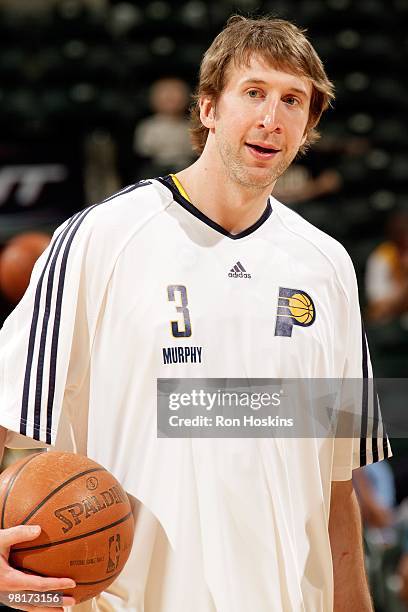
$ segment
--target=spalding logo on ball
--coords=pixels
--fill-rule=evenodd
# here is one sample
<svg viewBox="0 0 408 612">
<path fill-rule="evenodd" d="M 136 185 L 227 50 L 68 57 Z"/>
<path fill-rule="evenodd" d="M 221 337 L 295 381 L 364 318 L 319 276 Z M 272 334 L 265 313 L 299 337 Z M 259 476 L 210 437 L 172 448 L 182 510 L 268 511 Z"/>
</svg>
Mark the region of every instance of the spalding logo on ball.
<svg viewBox="0 0 408 612">
<path fill-rule="evenodd" d="M 13 464 L 0 475 L 0 525 L 2 529 L 22 524 L 40 525 L 42 529 L 40 536 L 33 541 L 19 543 L 11 548 L 9 564 L 20 570 L 44 576 L 72 578 L 78 586 L 66 593 L 75 598 L 77 603 L 92 598 L 107 588 L 119 574 L 128 559 L 133 542 L 134 526 L 132 510 L 128 497 L 118 481 L 105 468 L 84 456 L 51 451 L 32 454 Z"/>
</svg>

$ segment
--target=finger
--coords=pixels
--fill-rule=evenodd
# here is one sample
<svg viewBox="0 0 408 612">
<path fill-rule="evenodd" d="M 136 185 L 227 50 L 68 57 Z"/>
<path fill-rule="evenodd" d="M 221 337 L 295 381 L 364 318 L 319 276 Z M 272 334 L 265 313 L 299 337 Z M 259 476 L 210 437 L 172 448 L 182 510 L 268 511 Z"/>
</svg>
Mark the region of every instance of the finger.
<svg viewBox="0 0 408 612">
<path fill-rule="evenodd" d="M 0 543 L 0 547 L 3 549 L 9 548 L 14 545 L 21 542 L 32 540 L 39 536 L 41 532 L 41 527 L 33 525 L 19 525 L 1 531 Z"/>
<path fill-rule="evenodd" d="M 76 582 L 69 578 L 59 578 L 36 576 L 8 567 L 8 571 L 3 571 L 2 579 L 1 581 L 3 590 L 7 589 L 9 591 L 20 591 L 25 590 L 45 592 L 46 591 L 61 591 L 73 588 L 76 586 Z"/>
<path fill-rule="evenodd" d="M 74 598 L 73 597 L 69 597 L 65 596 L 63 598 L 63 606 L 66 607 L 70 606 L 74 606 L 76 602 Z"/>
</svg>

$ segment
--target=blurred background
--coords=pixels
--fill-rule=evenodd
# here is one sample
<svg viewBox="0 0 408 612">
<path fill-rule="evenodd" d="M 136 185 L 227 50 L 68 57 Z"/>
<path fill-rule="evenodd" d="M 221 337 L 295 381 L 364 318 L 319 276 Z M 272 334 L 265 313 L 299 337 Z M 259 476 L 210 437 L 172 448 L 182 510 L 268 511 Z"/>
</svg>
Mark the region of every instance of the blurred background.
<svg viewBox="0 0 408 612">
<path fill-rule="evenodd" d="M 361 302 L 377 377 L 408 377 L 408 91 L 404 67 L 408 62 L 408 0 L 145 0 L 0 0 L 0 325 L 23 294 L 33 264 L 59 223 L 76 211 L 137 180 L 177 170 L 195 160 L 188 139 L 187 111 L 202 54 L 231 13 L 271 13 L 308 29 L 308 33 L 336 87 L 336 102 L 321 123 L 322 139 L 280 179 L 273 194 L 345 245 L 354 262 L 359 282 Z M 388 473 L 362 473 L 357 484 L 366 527 L 367 561 L 376 599 L 376 610 L 384 612 L 407 610 L 408 592 L 408 543 L 404 501 L 408 494 L 408 442 L 402 438 L 393 441 L 394 458 L 386 464 Z M 406 398 L 401 398 L 400 409 L 406 410 Z"/>
</svg>

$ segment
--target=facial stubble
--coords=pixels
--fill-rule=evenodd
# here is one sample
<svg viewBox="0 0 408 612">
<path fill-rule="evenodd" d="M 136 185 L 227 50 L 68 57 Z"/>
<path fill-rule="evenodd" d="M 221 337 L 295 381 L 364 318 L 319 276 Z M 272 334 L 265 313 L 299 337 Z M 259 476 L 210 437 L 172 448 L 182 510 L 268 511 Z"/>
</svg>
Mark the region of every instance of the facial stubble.
<svg viewBox="0 0 408 612">
<path fill-rule="evenodd" d="M 271 189 L 277 180 L 286 170 L 290 165 L 298 152 L 296 150 L 290 158 L 284 156 L 275 167 L 267 168 L 267 172 L 257 175 L 251 171 L 252 169 L 245 166 L 238 153 L 234 152 L 229 142 L 217 133 L 215 135 L 220 156 L 227 174 L 230 179 L 242 186 L 251 189 L 262 190 L 269 186 Z"/>
</svg>

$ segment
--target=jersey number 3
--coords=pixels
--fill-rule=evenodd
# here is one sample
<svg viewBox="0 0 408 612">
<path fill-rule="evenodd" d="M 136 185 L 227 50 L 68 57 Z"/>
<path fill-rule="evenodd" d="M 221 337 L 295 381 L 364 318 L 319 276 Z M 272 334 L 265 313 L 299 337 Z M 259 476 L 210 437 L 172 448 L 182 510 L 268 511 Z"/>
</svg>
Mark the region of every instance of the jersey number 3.
<svg viewBox="0 0 408 612">
<path fill-rule="evenodd" d="M 190 315 L 188 307 L 187 291 L 185 286 L 181 285 L 171 285 L 167 287 L 168 300 L 174 302 L 176 306 L 176 311 L 182 315 L 182 321 L 171 321 L 171 325 L 172 335 L 177 338 L 182 337 L 189 337 L 192 335 L 191 326 Z"/>
</svg>

